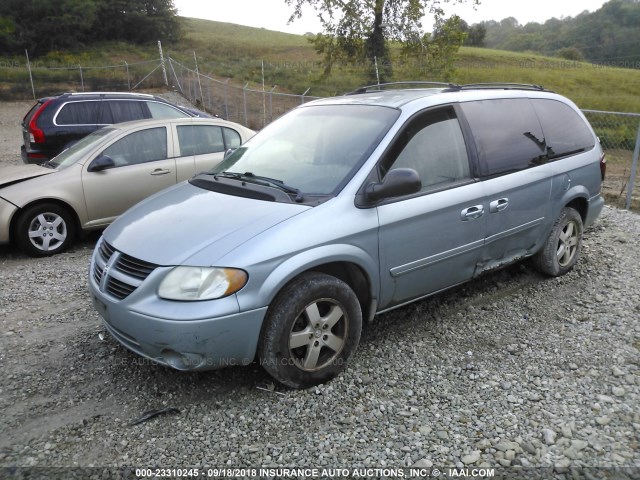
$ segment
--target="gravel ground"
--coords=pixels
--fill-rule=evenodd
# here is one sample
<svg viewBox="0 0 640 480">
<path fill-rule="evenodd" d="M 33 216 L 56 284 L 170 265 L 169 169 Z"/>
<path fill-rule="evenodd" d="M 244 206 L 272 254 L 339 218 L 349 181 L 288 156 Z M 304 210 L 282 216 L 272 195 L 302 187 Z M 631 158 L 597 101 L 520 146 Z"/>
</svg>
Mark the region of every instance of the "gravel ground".
<svg viewBox="0 0 640 480">
<path fill-rule="evenodd" d="M 249 467 L 386 468 L 416 466 L 428 469 L 496 467 L 509 478 L 536 475 L 540 478 L 608 478 L 613 467 L 617 478 L 640 478 L 640 265 L 637 260 L 640 216 L 608 207 L 596 224 L 585 233 L 583 255 L 573 272 L 553 280 L 539 275 L 526 263 L 514 265 L 438 296 L 378 317 L 365 328 L 357 355 L 345 373 L 331 383 L 300 392 L 272 385 L 270 378 L 258 365 L 201 373 L 182 373 L 152 364 L 120 347 L 104 330 L 88 299 L 86 276 L 95 235 L 63 254 L 43 259 L 29 259 L 10 247 L 0 247 L 0 465 L 0 476 L 13 473 L 13 467 L 125 467 Z M 0 110 L 0 166 L 19 163 L 20 120 L 31 103 L 1 104 Z M 167 407 L 179 409 L 132 426 L 143 412 Z"/>
</svg>

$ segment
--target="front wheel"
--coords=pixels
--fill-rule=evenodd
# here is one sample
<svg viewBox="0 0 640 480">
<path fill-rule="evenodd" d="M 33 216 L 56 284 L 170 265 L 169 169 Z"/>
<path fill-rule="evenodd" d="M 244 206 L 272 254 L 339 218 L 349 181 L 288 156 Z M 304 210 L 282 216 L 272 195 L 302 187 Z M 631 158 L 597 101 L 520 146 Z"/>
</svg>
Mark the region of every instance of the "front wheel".
<svg viewBox="0 0 640 480">
<path fill-rule="evenodd" d="M 279 294 L 270 307 L 261 339 L 260 352 L 260 359 L 262 367 L 282 384 L 294 388 L 305 388 L 329 381 L 345 369 L 348 361 L 356 349 L 359 342 L 362 324 L 362 315 L 360 305 L 354 292 L 346 283 L 334 277 L 319 273 L 312 272 L 304 274 L 290 282 Z"/>
<path fill-rule="evenodd" d="M 541 251 L 534 256 L 534 261 L 538 270 L 543 273 L 554 277 L 563 275 L 572 269 L 576 262 L 579 256 L 582 244 L 583 225 L 581 216 L 575 209 L 568 207 L 563 209 L 560 215 L 556 221 L 550 234 L 546 242 Z"/>
<path fill-rule="evenodd" d="M 72 216 L 67 209 L 55 204 L 38 204 L 30 207 L 23 211 L 18 218 L 15 227 L 16 243 L 23 252 L 33 257 L 50 256 L 61 252 L 67 249 L 73 241 L 75 236 L 75 226 Z"/>
</svg>

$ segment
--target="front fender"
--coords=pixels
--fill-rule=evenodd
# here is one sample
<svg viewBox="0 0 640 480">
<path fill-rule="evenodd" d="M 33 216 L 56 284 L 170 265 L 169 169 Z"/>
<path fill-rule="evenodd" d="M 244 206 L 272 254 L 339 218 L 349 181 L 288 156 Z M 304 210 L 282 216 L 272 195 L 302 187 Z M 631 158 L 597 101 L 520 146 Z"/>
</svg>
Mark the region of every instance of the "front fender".
<svg viewBox="0 0 640 480">
<path fill-rule="evenodd" d="M 263 282 L 258 293 L 258 297 L 269 305 L 286 284 L 294 278 L 304 272 L 329 263 L 351 263 L 361 268 L 369 280 L 370 295 L 374 299 L 378 298 L 380 282 L 378 266 L 378 262 L 364 249 L 348 244 L 332 244 L 318 247 L 304 251 L 288 259 L 276 267 Z M 241 303 L 241 309 L 246 308 Z"/>
</svg>

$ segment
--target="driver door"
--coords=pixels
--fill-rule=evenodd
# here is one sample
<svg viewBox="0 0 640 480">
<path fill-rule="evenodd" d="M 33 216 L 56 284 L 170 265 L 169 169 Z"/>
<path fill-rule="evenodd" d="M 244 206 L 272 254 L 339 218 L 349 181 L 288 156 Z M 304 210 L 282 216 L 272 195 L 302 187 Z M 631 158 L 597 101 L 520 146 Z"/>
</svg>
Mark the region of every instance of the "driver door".
<svg viewBox="0 0 640 480">
<path fill-rule="evenodd" d="M 176 167 L 174 158 L 167 158 L 171 150 L 166 127 L 162 126 L 129 132 L 106 148 L 99 156 L 105 155 L 111 158 L 115 165 L 111 168 L 94 172 L 90 171 L 91 162 L 85 165 L 82 177 L 83 188 L 90 226 L 108 224 L 130 207 L 149 196 L 176 183 Z"/>
</svg>

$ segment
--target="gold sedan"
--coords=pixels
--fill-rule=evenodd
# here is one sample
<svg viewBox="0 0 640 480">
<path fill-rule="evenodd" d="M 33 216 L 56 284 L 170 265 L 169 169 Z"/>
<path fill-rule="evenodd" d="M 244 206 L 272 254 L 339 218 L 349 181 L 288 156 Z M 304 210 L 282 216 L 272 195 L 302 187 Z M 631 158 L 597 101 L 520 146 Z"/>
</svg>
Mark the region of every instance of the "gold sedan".
<svg viewBox="0 0 640 480">
<path fill-rule="evenodd" d="M 237 148 L 256 133 L 238 124 L 218 119 L 185 118 L 180 119 L 146 120 L 130 122 L 105 127 L 84 138 L 45 164 L 4 167 L 0 171 L 0 245 L 13 242 L 25 253 L 32 256 L 46 256 L 60 253 L 72 244 L 81 231 L 104 228 L 131 206 L 156 192 L 190 178 L 197 173 L 211 169 L 222 161 L 226 150 Z"/>
</svg>

